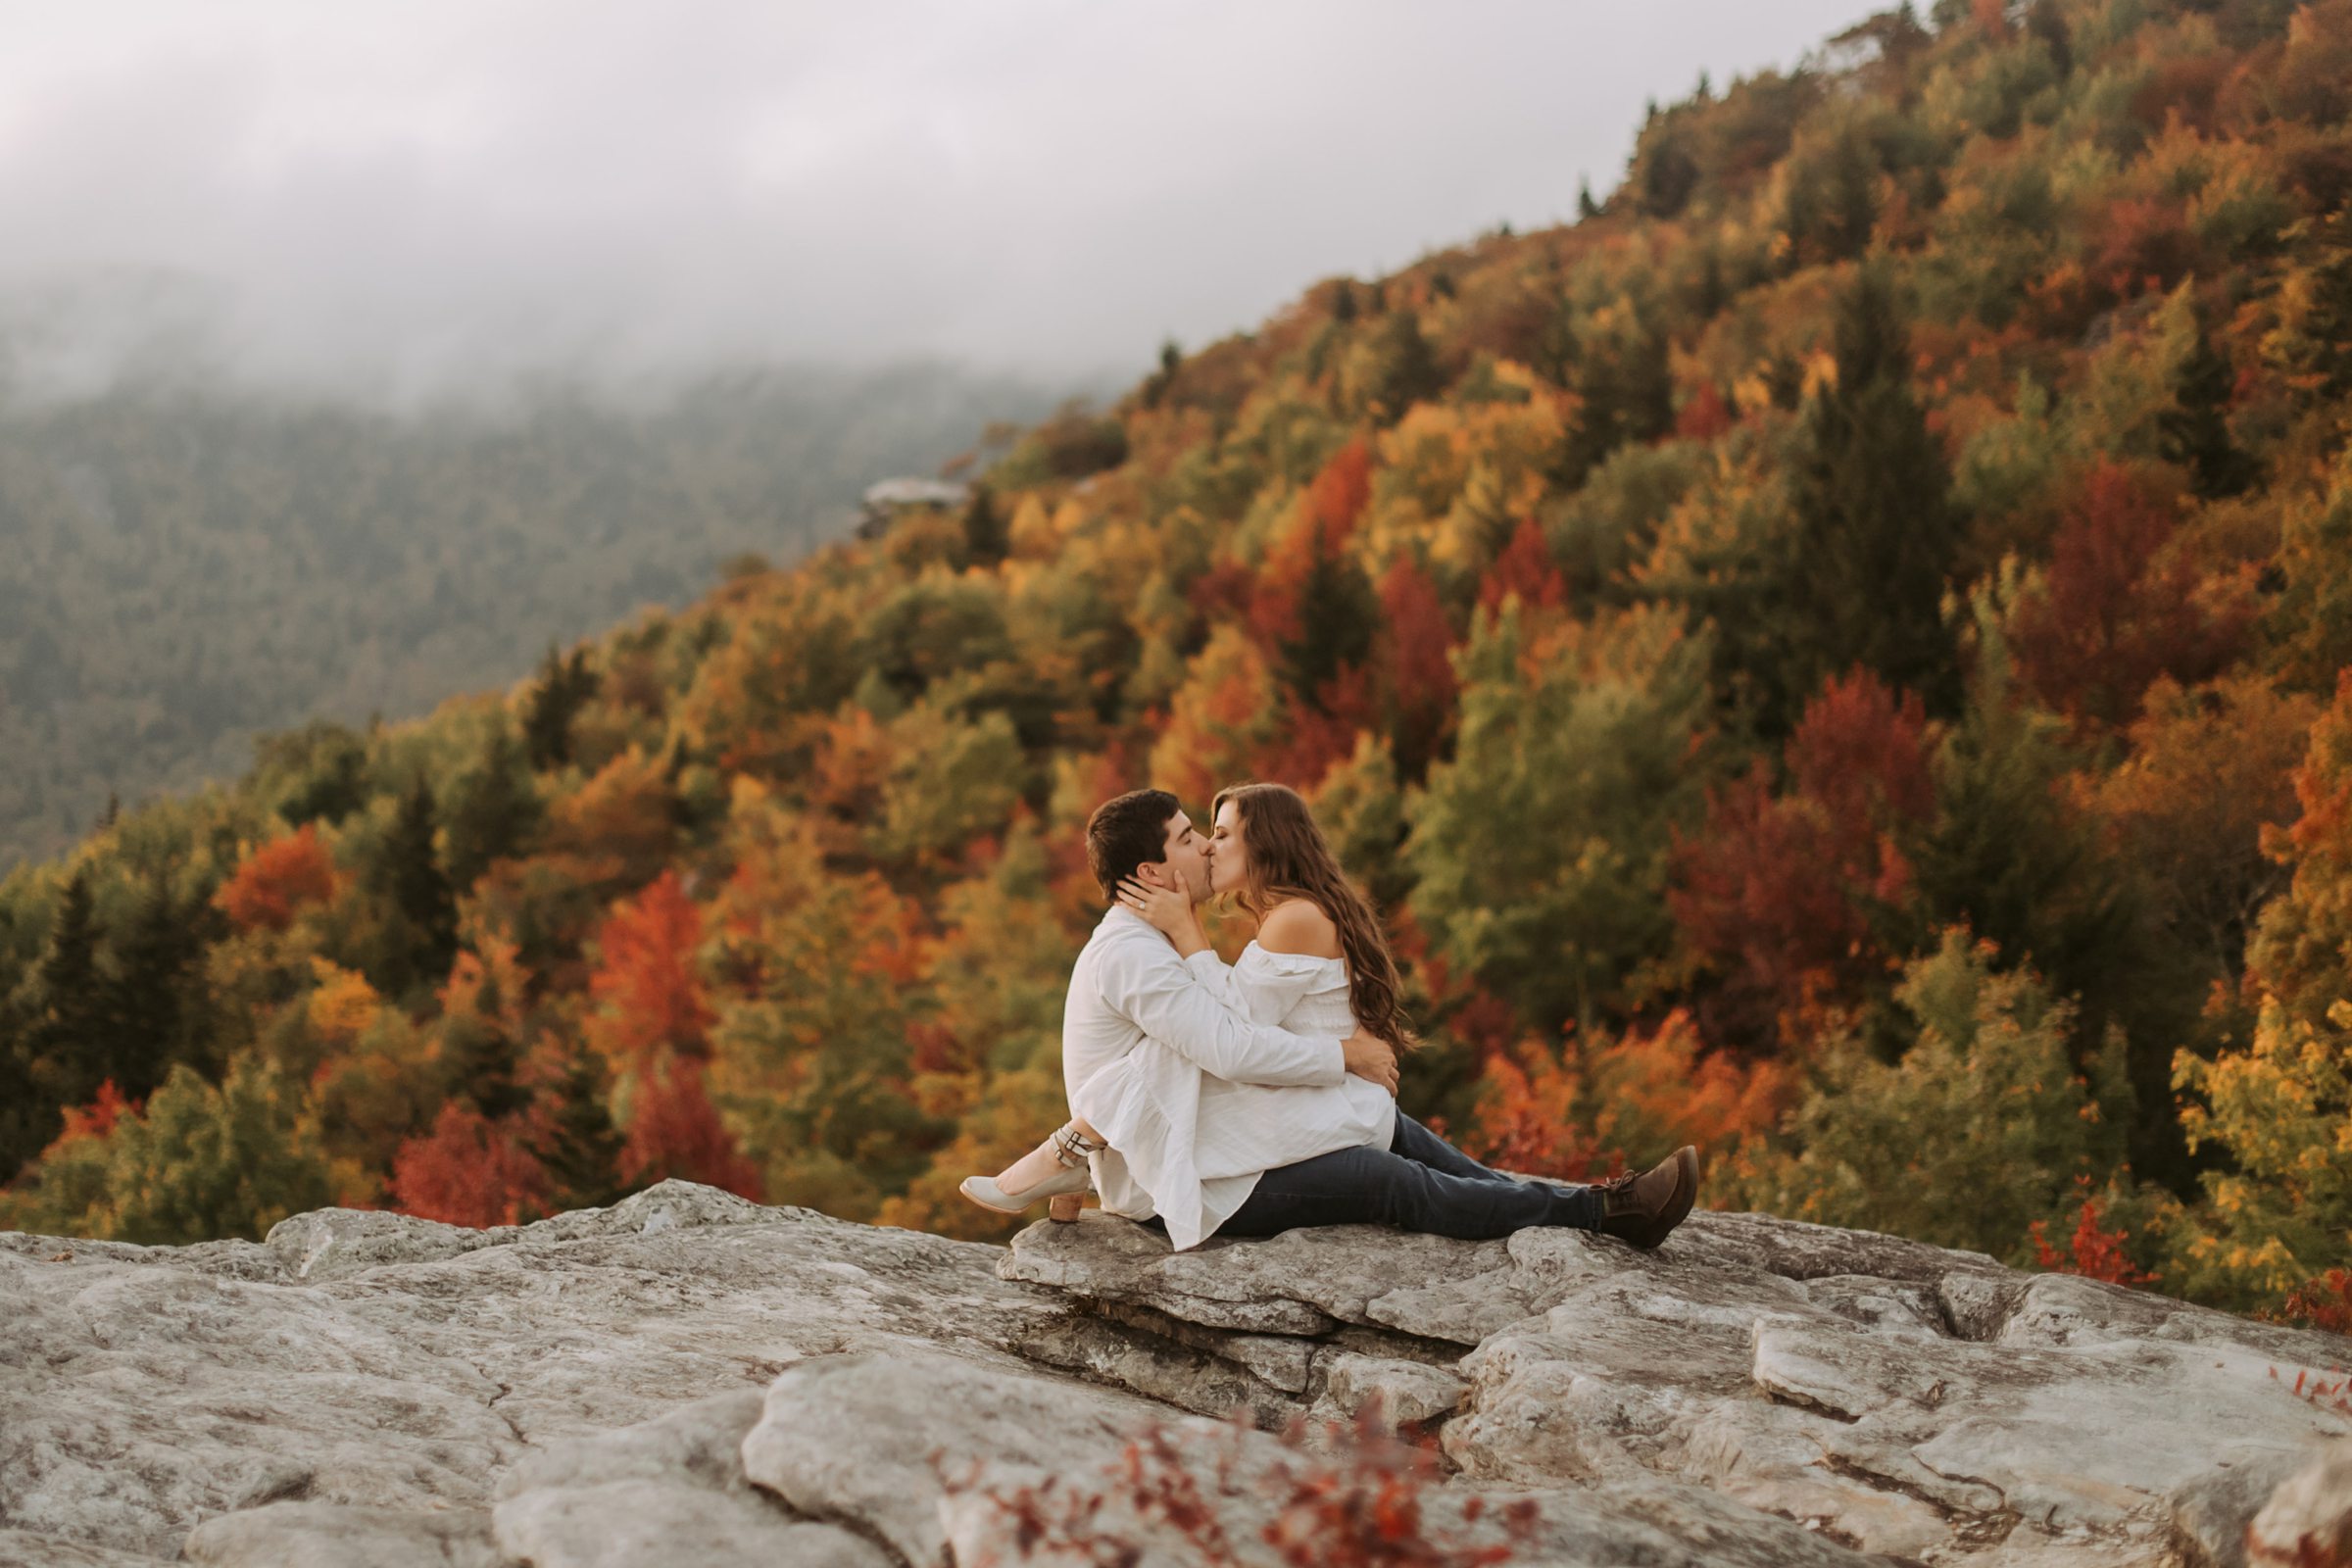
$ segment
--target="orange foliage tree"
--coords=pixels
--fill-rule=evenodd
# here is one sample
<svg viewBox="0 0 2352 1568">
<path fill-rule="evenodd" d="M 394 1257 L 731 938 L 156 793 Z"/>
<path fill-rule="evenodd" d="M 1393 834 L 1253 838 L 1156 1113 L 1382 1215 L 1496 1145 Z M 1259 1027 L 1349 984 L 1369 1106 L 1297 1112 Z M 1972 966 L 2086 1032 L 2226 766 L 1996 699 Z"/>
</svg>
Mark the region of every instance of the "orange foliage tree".
<svg viewBox="0 0 2352 1568">
<path fill-rule="evenodd" d="M 707 1032 L 714 1018 L 695 957 L 704 933 L 702 910 L 686 893 L 680 873 L 672 866 L 634 897 L 613 906 L 595 937 L 598 959 L 588 985 L 598 1009 L 586 1023 L 589 1041 L 618 1067 L 644 1061 L 663 1048 L 695 1056 L 707 1054 Z"/>
<path fill-rule="evenodd" d="M 1650 1030 L 1636 1029 L 1558 1054 L 1532 1040 L 1488 1064 L 1489 1090 L 1479 1102 L 1465 1148 L 1499 1168 L 1574 1181 L 1592 1180 L 1634 1163 L 1646 1165 L 1685 1142 L 1721 1152 L 1767 1133 L 1793 1102 L 1798 1085 L 1793 1067 L 1774 1061 L 1751 1061 L 1707 1049 L 1690 1013 L 1677 1008 Z"/>
<path fill-rule="evenodd" d="M 239 930 L 286 930 L 303 907 L 332 900 L 337 887 L 336 873 L 326 847 L 319 841 L 315 823 L 306 823 L 292 833 L 252 850 L 220 888 L 214 901 Z"/>
</svg>

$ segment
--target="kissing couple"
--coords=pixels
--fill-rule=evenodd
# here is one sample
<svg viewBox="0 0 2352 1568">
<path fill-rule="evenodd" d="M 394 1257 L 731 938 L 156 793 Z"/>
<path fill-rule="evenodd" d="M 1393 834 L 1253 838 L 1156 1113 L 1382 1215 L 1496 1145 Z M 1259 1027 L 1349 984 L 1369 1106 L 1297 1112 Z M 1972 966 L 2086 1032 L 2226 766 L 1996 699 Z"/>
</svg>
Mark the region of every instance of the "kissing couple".
<svg viewBox="0 0 2352 1568">
<path fill-rule="evenodd" d="M 1698 1182 L 1697 1150 L 1687 1145 L 1650 1169 L 1580 1186 L 1515 1178 L 1483 1165 L 1397 1108 L 1398 1054 L 1419 1045 L 1400 1008 L 1398 970 L 1370 906 L 1347 879 L 1301 797 L 1284 785 L 1251 783 L 1220 791 L 1204 837 L 1169 792 L 1138 789 L 1103 803 L 1086 823 L 1087 862 L 1110 905 L 1074 964 L 1062 1021 L 1062 1070 L 1072 1119 L 997 1176 L 967 1176 L 960 1191 L 982 1205 L 1010 1214 L 1050 1199 L 1054 1219 L 1076 1218 L 1078 1196 L 1092 1187 L 1105 1211 L 1162 1230 L 1178 1251 L 1215 1235 L 1265 1236 L 1303 1226 L 1381 1222 L 1411 1231 L 1484 1241 L 1537 1225 L 1588 1229 L 1652 1250 L 1689 1214 Z M 1229 967 L 1206 941 L 1196 906 L 1211 896 L 1226 896 L 1258 922 L 1256 936 Z"/>
</svg>

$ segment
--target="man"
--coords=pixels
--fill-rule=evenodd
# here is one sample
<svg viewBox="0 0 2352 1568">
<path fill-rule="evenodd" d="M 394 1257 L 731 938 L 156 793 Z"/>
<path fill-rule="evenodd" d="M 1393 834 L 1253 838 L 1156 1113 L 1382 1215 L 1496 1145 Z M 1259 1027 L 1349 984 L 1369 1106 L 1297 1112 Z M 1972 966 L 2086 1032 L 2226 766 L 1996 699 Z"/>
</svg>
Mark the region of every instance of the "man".
<svg viewBox="0 0 2352 1568">
<path fill-rule="evenodd" d="M 1213 950 L 1181 958 L 1167 937 L 1116 899 L 1120 883 L 1132 877 L 1186 891 L 1197 904 L 1208 896 L 1210 848 L 1172 794 L 1143 789 L 1101 806 L 1086 825 L 1089 865 L 1111 905 L 1074 964 L 1063 1021 L 1064 1083 L 1076 1120 L 994 1181 L 977 1177 L 964 1189 L 982 1202 L 1013 1209 L 1043 1194 L 1041 1180 L 1074 1188 L 1075 1171 L 1054 1183 L 1053 1162 L 1070 1166 L 1083 1152 L 1104 1210 L 1165 1229 L 1180 1250 L 1209 1234 L 1267 1235 L 1298 1226 L 1368 1222 L 1479 1240 L 1534 1224 L 1592 1229 L 1652 1249 L 1688 1214 L 1697 1182 L 1695 1152 L 1687 1148 L 1652 1169 L 1590 1188 L 1522 1182 L 1478 1164 L 1394 1106 L 1398 1065 L 1391 1044 L 1360 1029 L 1345 1040 L 1306 1036 L 1250 1019 L 1227 1002 Z M 1368 1096 L 1344 1087 L 1349 1074 L 1385 1092 Z"/>
</svg>

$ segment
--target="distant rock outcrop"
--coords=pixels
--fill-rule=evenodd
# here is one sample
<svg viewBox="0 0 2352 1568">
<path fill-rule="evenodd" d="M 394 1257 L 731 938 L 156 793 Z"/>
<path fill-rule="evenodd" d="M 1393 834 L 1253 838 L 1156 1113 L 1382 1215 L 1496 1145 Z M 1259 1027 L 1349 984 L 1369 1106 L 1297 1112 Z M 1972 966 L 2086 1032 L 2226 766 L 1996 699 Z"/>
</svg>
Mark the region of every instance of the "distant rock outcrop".
<svg viewBox="0 0 2352 1568">
<path fill-rule="evenodd" d="M 1129 1441 L 1162 1429 L 1237 1562 L 1274 1562 L 1259 1477 L 1299 1456 L 1273 1436 L 1211 1420 L 1241 1406 L 1270 1429 L 1297 1415 L 1348 1416 L 1370 1398 L 1433 1431 L 1451 1473 L 1424 1495 L 1427 1515 L 1462 1542 L 1502 1541 L 1511 1502 L 1535 1502 L 1515 1561 L 1553 1564 L 2228 1564 L 2325 1560 L 2352 1529 L 2352 1410 L 2339 1394 L 2347 1344 L 2062 1275 L 2022 1275 L 1971 1253 L 1753 1215 L 1698 1212 L 1654 1254 L 1579 1233 L 1536 1230 L 1483 1245 L 1346 1226 L 1171 1253 L 1158 1235 L 1106 1216 L 1025 1231 L 1008 1250 L 839 1221 L 672 1181 L 608 1208 L 481 1233 L 376 1212 L 326 1210 L 284 1221 L 265 1241 L 153 1249 L 0 1233 L 0 1564 L 468 1565 L 781 1564 L 846 1568 L 1063 1560 L 1025 1553 L 1008 1495 L 1103 1496 L 1094 1522 L 1143 1543 L 1146 1563 L 1205 1563 L 1197 1544 L 1108 1480 Z"/>
</svg>

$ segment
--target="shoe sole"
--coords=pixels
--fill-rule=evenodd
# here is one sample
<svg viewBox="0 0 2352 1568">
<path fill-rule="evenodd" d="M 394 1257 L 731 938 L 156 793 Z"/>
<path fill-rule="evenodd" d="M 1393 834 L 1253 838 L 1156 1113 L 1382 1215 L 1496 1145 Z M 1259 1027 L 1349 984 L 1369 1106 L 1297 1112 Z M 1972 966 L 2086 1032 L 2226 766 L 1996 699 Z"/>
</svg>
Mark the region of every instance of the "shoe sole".
<svg viewBox="0 0 2352 1568">
<path fill-rule="evenodd" d="M 1077 1220 L 1088 1191 L 1054 1194 L 1048 1198 L 1049 1217 L 1054 1221 L 1067 1223 Z M 999 1214 L 1018 1215 L 1034 1205 L 1038 1199 L 1031 1197 L 1012 1207 L 998 1203 L 983 1196 L 974 1186 L 975 1178 L 968 1177 L 957 1187 L 960 1194 L 981 1206 Z"/>
</svg>

